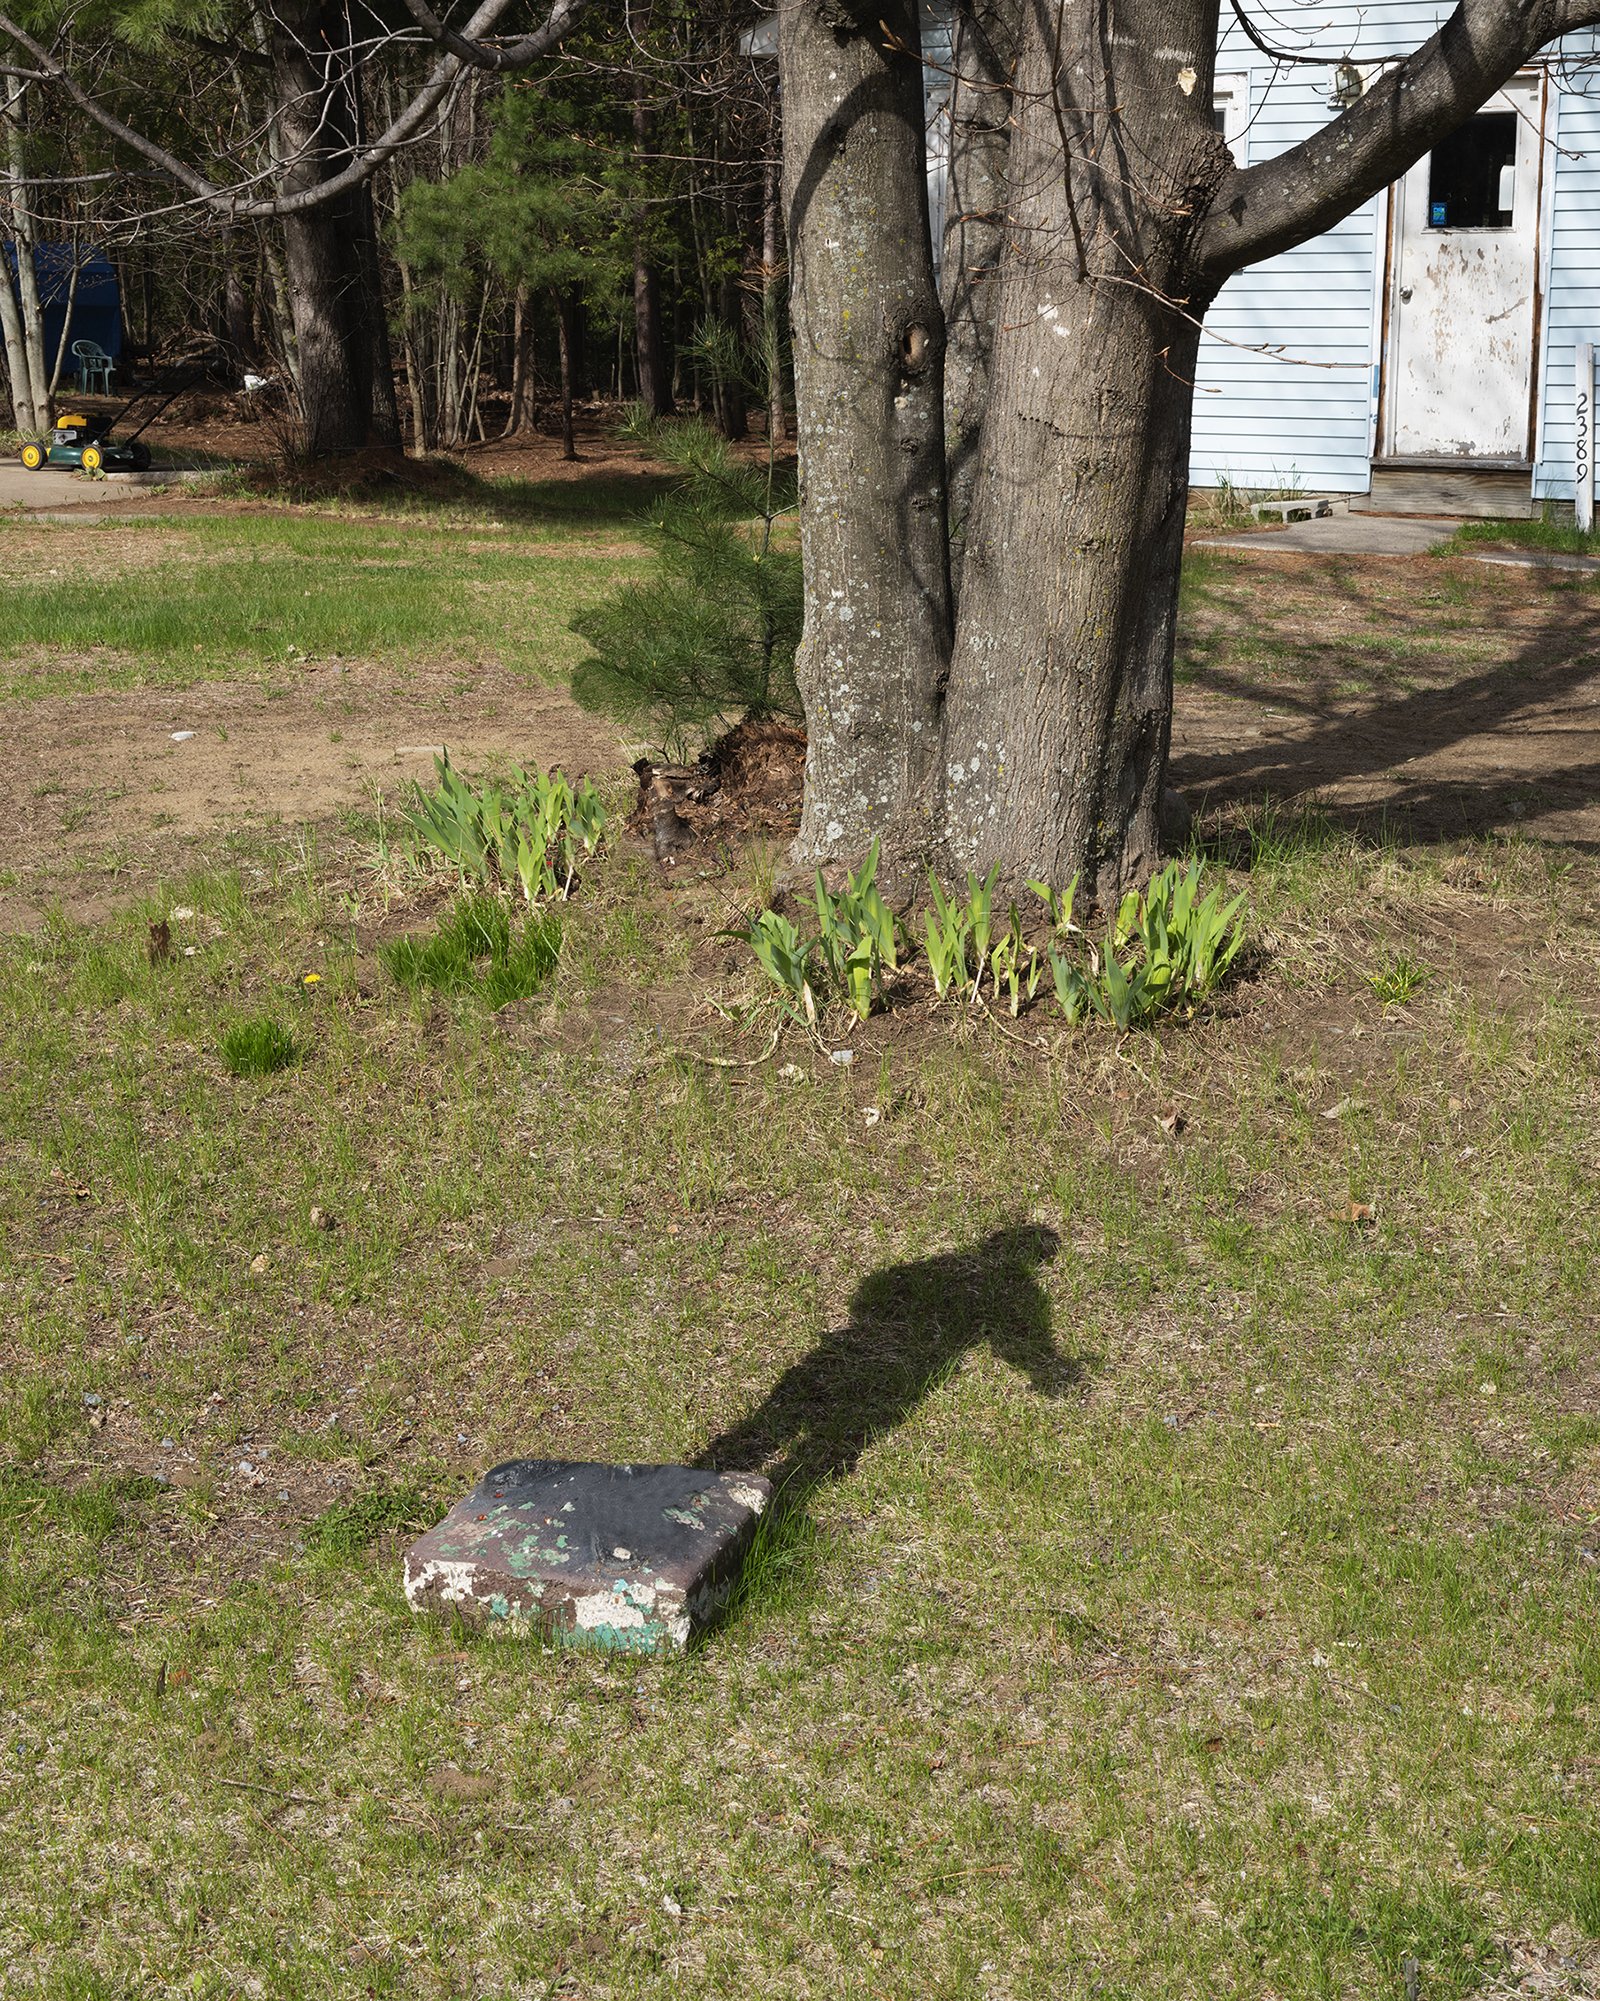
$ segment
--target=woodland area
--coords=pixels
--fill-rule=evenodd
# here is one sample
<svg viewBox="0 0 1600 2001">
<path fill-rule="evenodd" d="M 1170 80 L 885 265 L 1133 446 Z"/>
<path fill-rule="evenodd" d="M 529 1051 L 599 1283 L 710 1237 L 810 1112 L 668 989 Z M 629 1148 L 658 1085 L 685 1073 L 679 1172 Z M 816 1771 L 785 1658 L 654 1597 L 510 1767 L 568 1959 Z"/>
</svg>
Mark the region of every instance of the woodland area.
<svg viewBox="0 0 1600 2001">
<path fill-rule="evenodd" d="M 0 19 L 5 149 L 0 177 L 0 238 L 22 246 L 65 245 L 64 270 L 101 251 L 118 270 L 124 317 L 123 376 L 207 364 L 213 384 L 237 389 L 246 374 L 268 378 L 286 449 L 313 455 L 367 445 L 433 450 L 563 422 L 569 454 L 574 400 L 637 400 L 653 415 L 700 410 L 731 439 L 746 434 L 752 402 L 782 409 L 779 380 L 764 398 L 727 356 L 777 319 L 781 274 L 775 62 L 740 52 L 749 10 L 730 3 L 657 5 L 620 21 L 598 14 L 534 63 L 501 70 L 502 44 L 458 72 L 408 129 L 439 65 L 439 45 L 403 5 L 151 3 L 23 10 Z M 75 366 L 63 340 L 47 341 L 33 257 L 20 259 L 0 287 L 7 367 L 0 379 L 0 425 L 40 433 Z"/>
</svg>

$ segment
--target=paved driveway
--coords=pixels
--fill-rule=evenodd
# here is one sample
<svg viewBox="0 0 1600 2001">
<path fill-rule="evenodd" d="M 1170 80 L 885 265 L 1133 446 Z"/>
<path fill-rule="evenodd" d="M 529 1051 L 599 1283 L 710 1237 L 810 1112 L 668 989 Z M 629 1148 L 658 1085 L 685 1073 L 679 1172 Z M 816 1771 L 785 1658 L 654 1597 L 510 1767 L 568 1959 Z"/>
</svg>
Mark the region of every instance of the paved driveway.
<svg viewBox="0 0 1600 2001">
<path fill-rule="evenodd" d="M 136 497 L 143 491 L 138 484 L 83 478 L 69 471 L 47 468 L 31 473 L 14 458 L 0 458 L 0 512 L 21 507 L 29 511 L 52 511 L 84 505 L 99 507 Z"/>
</svg>

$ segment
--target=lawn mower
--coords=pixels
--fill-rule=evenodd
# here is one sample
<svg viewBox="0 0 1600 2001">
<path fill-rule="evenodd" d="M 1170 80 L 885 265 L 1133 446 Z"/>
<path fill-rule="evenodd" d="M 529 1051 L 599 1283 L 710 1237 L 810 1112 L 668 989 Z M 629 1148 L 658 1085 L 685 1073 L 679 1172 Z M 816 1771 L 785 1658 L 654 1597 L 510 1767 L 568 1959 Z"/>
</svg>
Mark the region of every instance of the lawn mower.
<svg viewBox="0 0 1600 2001">
<path fill-rule="evenodd" d="M 111 415 L 62 415 L 48 439 L 25 442 L 20 455 L 23 466 L 33 472 L 48 466 L 89 471 L 147 471 L 153 462 L 149 448 L 137 440 L 158 415 L 206 373 L 205 367 L 188 374 L 155 405 L 135 430 L 122 439 L 109 435 L 130 412 L 163 390 L 161 382 L 144 387 Z"/>
</svg>

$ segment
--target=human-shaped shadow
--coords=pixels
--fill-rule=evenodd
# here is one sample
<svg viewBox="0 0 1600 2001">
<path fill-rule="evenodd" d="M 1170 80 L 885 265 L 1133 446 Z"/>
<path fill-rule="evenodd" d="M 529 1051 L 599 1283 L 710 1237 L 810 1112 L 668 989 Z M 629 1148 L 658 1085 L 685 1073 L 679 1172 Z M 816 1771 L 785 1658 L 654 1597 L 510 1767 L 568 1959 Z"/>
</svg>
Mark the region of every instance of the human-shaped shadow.
<svg viewBox="0 0 1600 2001">
<path fill-rule="evenodd" d="M 719 1470 L 762 1470 L 793 1503 L 820 1480 L 851 1471 L 868 1444 L 905 1420 L 974 1347 L 986 1342 L 999 1357 L 1026 1375 L 1039 1395 L 1060 1397 L 1081 1377 L 1081 1364 L 1059 1353 L 1051 1341 L 1049 1302 L 1036 1273 L 1060 1248 L 1055 1231 L 1032 1225 L 1001 1229 L 968 1249 L 886 1268 L 862 1280 L 850 1302 L 848 1323 L 825 1333 L 814 1348 L 785 1372 L 759 1407 L 708 1444 L 698 1462 Z"/>
</svg>

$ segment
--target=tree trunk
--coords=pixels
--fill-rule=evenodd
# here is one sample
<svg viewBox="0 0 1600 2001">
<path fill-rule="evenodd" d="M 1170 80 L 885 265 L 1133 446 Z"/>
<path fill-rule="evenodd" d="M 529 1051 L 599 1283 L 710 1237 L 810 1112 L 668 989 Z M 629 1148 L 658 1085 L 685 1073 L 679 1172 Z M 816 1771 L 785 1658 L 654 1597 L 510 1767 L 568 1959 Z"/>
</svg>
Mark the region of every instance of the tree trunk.
<svg viewBox="0 0 1600 2001">
<path fill-rule="evenodd" d="M 27 188 L 22 86 L 6 81 L 0 105 L 0 120 L 4 125 L 3 211 L 0 215 L 0 237 L 10 235 L 16 262 L 14 286 L 10 271 L 0 262 L 0 331 L 3 335 L 18 430 L 29 436 L 41 437 L 54 423 L 54 407 L 45 349 L 43 315 L 36 260 L 36 228 Z"/>
<path fill-rule="evenodd" d="M 846 14 L 838 0 L 783 0 L 779 20 L 797 427 L 806 444 L 800 493 L 807 610 L 796 670 L 808 721 L 807 779 L 797 858 L 806 863 L 860 854 L 880 831 L 896 846 L 921 848 L 932 835 L 941 685 L 950 643 L 950 599 L 944 492 L 941 366 L 944 335 L 929 240 L 917 7 L 903 0 Z"/>
<path fill-rule="evenodd" d="M 369 187 L 364 184 L 349 196 L 284 218 L 284 267 L 293 324 L 306 450 L 313 457 L 360 447 L 371 440 L 398 446 L 400 436 L 385 318 L 377 270 L 376 235 Z M 360 142 L 360 106 L 344 6 L 317 0 L 283 0 L 272 16 L 271 50 L 277 105 L 275 146 L 281 193 L 292 196 L 336 175 Z"/>
<path fill-rule="evenodd" d="M 944 398 L 953 581 L 958 591 L 980 434 L 988 399 L 989 367 L 1001 255 L 1005 238 L 1012 76 L 1019 26 L 1020 0 L 964 0 L 956 16 L 949 107 L 950 130 L 947 205 L 941 260 L 941 284 L 947 327 Z"/>
<path fill-rule="evenodd" d="M 670 380 L 666 362 L 661 313 L 659 280 L 655 271 L 644 258 L 642 251 L 636 251 L 633 278 L 636 361 L 639 400 L 648 414 L 657 417 L 671 415 L 673 407 Z"/>
<path fill-rule="evenodd" d="M 1007 234 L 945 715 L 943 833 L 953 861 L 972 866 L 998 861 L 1012 881 L 1035 873 L 1061 886 L 1074 875 L 1102 905 L 1156 865 L 1170 724 L 1171 678 L 1195 363 L 1204 299 L 1192 271 L 1194 218 L 1205 216 L 1228 159 L 1209 116 L 1216 11 L 1202 0 L 1115 0 L 1104 26 L 1088 0 L 1067 0 L 1060 18 L 1024 17 L 1014 101 Z"/>
<path fill-rule="evenodd" d="M 223 286 L 222 311 L 223 334 L 231 359 L 241 367 L 254 367 L 260 359 L 255 340 L 254 318 L 239 261 L 240 244 L 230 240 L 225 249 L 226 261 Z"/>
<path fill-rule="evenodd" d="M 537 427 L 537 394 L 534 344 L 535 324 L 528 287 L 519 284 L 515 293 L 513 311 L 513 357 L 510 408 L 504 435 L 509 436 Z"/>
<path fill-rule="evenodd" d="M 728 441 L 737 442 L 748 436 L 748 403 L 741 364 L 740 370 L 718 369 L 714 382 L 714 409 L 718 427 Z M 724 274 L 718 285 L 718 316 L 739 343 L 738 351 L 743 358 L 743 304 L 737 275 L 731 271 Z"/>
<path fill-rule="evenodd" d="M 577 460 L 573 411 L 577 309 L 575 296 L 569 291 L 563 291 L 557 299 L 563 459 L 570 462 Z"/>
<path fill-rule="evenodd" d="M 780 191 L 781 183 L 781 163 L 775 150 L 769 151 L 763 165 L 763 225 L 761 286 L 763 358 L 767 379 L 767 426 L 769 440 L 776 442 L 785 436 L 784 388 L 781 331 L 781 297 L 783 274 Z"/>
<path fill-rule="evenodd" d="M 650 416 L 670 416 L 673 406 L 663 335 L 659 279 L 649 254 L 645 230 L 645 212 L 641 210 L 636 218 L 633 279 L 636 371 L 639 402 Z M 642 173 L 650 142 L 650 114 L 640 85 L 636 91 L 632 112 L 636 172 Z"/>
</svg>

